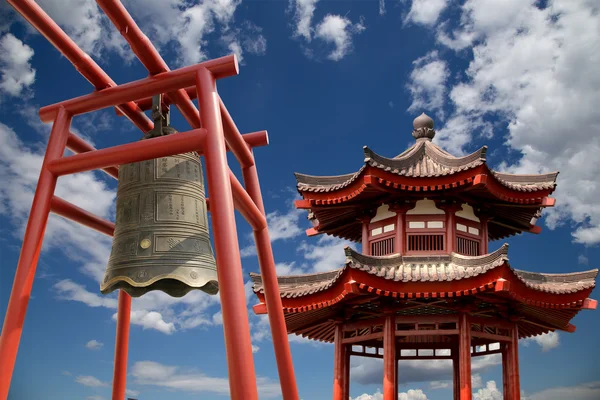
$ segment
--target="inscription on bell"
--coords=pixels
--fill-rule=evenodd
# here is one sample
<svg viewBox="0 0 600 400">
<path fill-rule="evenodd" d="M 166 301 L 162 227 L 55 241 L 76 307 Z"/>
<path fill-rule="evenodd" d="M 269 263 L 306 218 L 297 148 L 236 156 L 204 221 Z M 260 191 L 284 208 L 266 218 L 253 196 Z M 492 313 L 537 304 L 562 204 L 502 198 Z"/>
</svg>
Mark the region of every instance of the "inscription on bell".
<svg viewBox="0 0 600 400">
<path fill-rule="evenodd" d="M 137 222 L 138 216 L 138 212 L 139 196 L 132 196 L 122 199 L 118 199 L 118 206 L 116 218 L 117 224 L 122 225 L 129 224 Z"/>
<path fill-rule="evenodd" d="M 156 160 L 158 164 L 156 170 L 156 178 L 159 179 L 183 179 L 182 180 L 198 182 L 202 183 L 202 175 L 197 161 L 181 157 L 164 157 Z"/>
<path fill-rule="evenodd" d="M 129 164 L 125 165 L 119 169 L 119 180 L 120 184 L 124 185 L 130 183 L 139 181 L 140 176 L 139 171 L 140 166 L 139 163 Z"/>
<path fill-rule="evenodd" d="M 155 240 L 156 244 L 156 252 L 167 252 L 171 251 L 188 253 L 207 254 L 211 251 L 209 243 L 198 238 L 191 238 L 168 236 L 156 236 Z"/>
<path fill-rule="evenodd" d="M 204 203 L 199 199 L 189 196 L 179 194 L 167 193 L 158 193 L 157 196 L 158 201 L 157 214 L 157 221 L 179 221 L 188 222 L 205 226 L 206 222 L 204 218 L 205 213 L 204 208 Z"/>
</svg>

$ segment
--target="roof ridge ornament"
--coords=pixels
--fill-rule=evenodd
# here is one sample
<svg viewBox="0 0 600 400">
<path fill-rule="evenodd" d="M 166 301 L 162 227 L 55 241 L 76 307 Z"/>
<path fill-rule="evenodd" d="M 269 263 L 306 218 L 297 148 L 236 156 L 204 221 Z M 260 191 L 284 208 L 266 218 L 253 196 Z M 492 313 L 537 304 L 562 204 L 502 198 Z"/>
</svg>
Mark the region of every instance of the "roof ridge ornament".
<svg viewBox="0 0 600 400">
<path fill-rule="evenodd" d="M 412 133 L 413 137 L 418 140 L 421 139 L 425 139 L 430 141 L 435 137 L 434 123 L 433 119 L 427 115 L 423 112 L 421 115 L 414 119 L 413 124 L 414 129 Z"/>
</svg>

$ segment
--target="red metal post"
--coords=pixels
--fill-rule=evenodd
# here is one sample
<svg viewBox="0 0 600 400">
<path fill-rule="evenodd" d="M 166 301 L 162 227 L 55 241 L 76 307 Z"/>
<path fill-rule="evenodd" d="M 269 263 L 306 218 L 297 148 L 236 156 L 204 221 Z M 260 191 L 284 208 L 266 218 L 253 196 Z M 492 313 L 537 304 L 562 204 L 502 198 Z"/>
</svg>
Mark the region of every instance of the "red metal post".
<svg viewBox="0 0 600 400">
<path fill-rule="evenodd" d="M 0 400 L 7 399 L 15 363 L 28 304 L 31 293 L 34 277 L 50 210 L 50 204 L 56 186 L 57 176 L 51 173 L 48 168 L 48 164 L 52 161 L 62 157 L 66 145 L 71 118 L 64 108 L 60 108 L 56 120 L 53 125 L 34 198 L 24 237 L 20 256 L 0 338 Z"/>
<path fill-rule="evenodd" d="M 345 352 L 346 346 L 342 343 L 343 337 L 343 323 L 338 323 L 335 328 L 334 345 L 335 345 L 334 352 L 334 380 L 332 400 L 347 400 L 347 397 L 344 397 L 344 379 L 345 375 L 344 366 L 346 358 Z"/>
<path fill-rule="evenodd" d="M 254 232 L 265 230 L 267 227 L 267 222 L 264 213 L 258 207 L 254 200 L 243 187 L 237 178 L 229 168 L 229 174 L 232 190 L 234 205 L 236 209 L 240 212 L 251 226 Z"/>
<path fill-rule="evenodd" d="M 383 392 L 383 400 L 397 400 L 398 393 L 396 390 L 397 363 L 396 352 L 396 341 L 395 330 L 396 326 L 395 321 L 395 316 L 389 315 L 385 318 L 383 340 L 384 352 L 383 356 L 384 360 L 384 369 Z"/>
<path fill-rule="evenodd" d="M 510 395 L 510 400 L 520 400 L 520 375 L 519 370 L 518 347 L 518 328 L 516 322 L 511 330 L 511 340 L 508 346 L 508 388 Z"/>
<path fill-rule="evenodd" d="M 510 395 L 509 382 L 510 378 L 509 363 L 509 353 L 508 355 L 510 345 L 507 343 L 501 343 L 502 359 L 502 368 L 503 390 L 503 396 L 504 400 L 510 400 Z"/>
<path fill-rule="evenodd" d="M 131 297 L 123 291 L 119 291 L 118 302 L 116 336 L 114 365 L 113 376 L 113 381 L 112 400 L 121 400 L 125 398 L 126 392 L 127 369 L 128 355 L 128 349 L 130 325 L 131 303 Z"/>
<path fill-rule="evenodd" d="M 458 354 L 459 358 L 459 365 L 460 400 L 472 400 L 471 364 L 471 325 L 469 320 L 469 316 L 467 312 L 461 312 L 459 315 L 459 350 Z"/>
<path fill-rule="evenodd" d="M 299 398 L 285 320 L 282 303 L 268 228 L 266 225 L 262 230 L 254 230 L 254 235 L 265 296 L 265 300 L 270 326 L 282 393 L 284 400 L 298 400 Z M 253 165 L 242 169 L 243 177 L 247 192 L 262 214 L 266 216 L 256 168 L 253 162 Z"/>
<path fill-rule="evenodd" d="M 218 276 L 223 318 L 224 334 L 229 373 L 230 396 L 234 400 L 254 400 L 258 399 L 249 325 L 241 263 L 234 214 L 234 208 L 226 154 L 226 150 L 215 79 L 209 70 L 200 67 L 197 73 L 198 98 L 202 125 L 207 131 L 204 149 L 208 190 L 210 195 L 212 222 Z"/>
</svg>

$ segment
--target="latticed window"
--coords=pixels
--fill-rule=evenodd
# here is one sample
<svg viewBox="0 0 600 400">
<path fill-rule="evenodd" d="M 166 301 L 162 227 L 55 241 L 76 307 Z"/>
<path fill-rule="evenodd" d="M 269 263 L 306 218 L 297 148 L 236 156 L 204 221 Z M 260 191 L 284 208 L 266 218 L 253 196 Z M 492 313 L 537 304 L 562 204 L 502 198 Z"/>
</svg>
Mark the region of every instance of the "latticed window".
<svg viewBox="0 0 600 400">
<path fill-rule="evenodd" d="M 440 251 L 444 251 L 444 234 L 409 234 L 407 237 L 407 250 L 417 252 Z"/>
<path fill-rule="evenodd" d="M 460 254 L 471 256 L 478 256 L 481 252 L 480 246 L 481 236 L 481 231 L 479 223 L 462 218 L 456 218 L 456 247 L 455 251 Z"/>
<path fill-rule="evenodd" d="M 384 239 L 373 242 L 371 242 L 371 255 L 378 256 L 382 256 L 394 253 L 394 247 L 395 237 L 392 236 Z"/>
<path fill-rule="evenodd" d="M 479 241 L 459 236 L 457 236 L 456 241 L 456 252 L 460 254 L 471 256 L 475 256 L 480 255 L 479 250 Z"/>
</svg>

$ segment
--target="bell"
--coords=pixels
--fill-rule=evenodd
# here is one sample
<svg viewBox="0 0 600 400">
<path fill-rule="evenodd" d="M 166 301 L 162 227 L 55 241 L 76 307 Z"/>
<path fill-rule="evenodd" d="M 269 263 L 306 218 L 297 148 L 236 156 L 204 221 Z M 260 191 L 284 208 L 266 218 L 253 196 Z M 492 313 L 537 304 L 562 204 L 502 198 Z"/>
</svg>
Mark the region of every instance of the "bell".
<svg viewBox="0 0 600 400">
<path fill-rule="evenodd" d="M 183 154 L 138 162 L 120 166 L 117 193 L 115 230 L 111 253 L 105 275 L 100 287 L 104 295 L 120 288 L 134 298 L 153 290 L 160 290 L 173 297 L 180 297 L 196 288 L 214 296 L 218 291 L 216 264 L 209 238 L 207 210 L 202 167 L 197 152 Z M 177 134 L 176 130 L 169 126 L 169 115 L 161 111 L 161 95 L 153 98 L 153 113 L 155 128 L 144 136 L 142 140 L 169 134 Z"/>
</svg>

